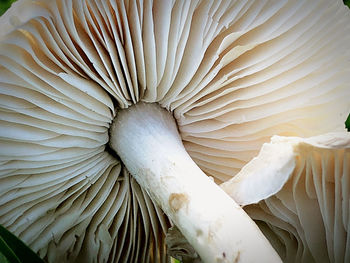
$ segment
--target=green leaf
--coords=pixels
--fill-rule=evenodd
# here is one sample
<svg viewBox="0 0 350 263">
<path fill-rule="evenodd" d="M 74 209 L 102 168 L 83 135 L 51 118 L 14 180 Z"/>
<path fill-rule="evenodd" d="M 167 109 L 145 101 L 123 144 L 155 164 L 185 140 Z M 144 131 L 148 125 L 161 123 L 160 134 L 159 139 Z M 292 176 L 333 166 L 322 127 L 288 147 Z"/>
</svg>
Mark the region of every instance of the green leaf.
<svg viewBox="0 0 350 263">
<path fill-rule="evenodd" d="M 350 6 L 350 0 L 344 0 L 344 2 L 343 0 L 344 4 L 348 6 L 349 8 Z"/>
<path fill-rule="evenodd" d="M 181 263 L 181 261 L 175 258 L 171 257 L 171 263 Z"/>
<path fill-rule="evenodd" d="M 16 256 L 14 252 L 7 244 L 4 239 L 0 236 L 0 251 L 2 255 L 8 262 L 13 263 L 20 263 L 20 261 L 17 256 Z M 0 262 L 2 262 L 1 260 Z"/>
<path fill-rule="evenodd" d="M 5 13 L 7 9 L 11 6 L 12 3 L 16 1 L 17 0 L 0 0 L 0 16 L 4 13 Z"/>
<path fill-rule="evenodd" d="M 9 261 L 8 260 L 0 251 L 0 262 L 3 263 L 12 263 Z"/>
<path fill-rule="evenodd" d="M 0 225 L 0 262 L 17 263 L 43 263 L 44 261 L 36 254 L 29 248 L 19 239 L 17 237 Z M 2 259 L 5 258 L 5 260 Z"/>
</svg>

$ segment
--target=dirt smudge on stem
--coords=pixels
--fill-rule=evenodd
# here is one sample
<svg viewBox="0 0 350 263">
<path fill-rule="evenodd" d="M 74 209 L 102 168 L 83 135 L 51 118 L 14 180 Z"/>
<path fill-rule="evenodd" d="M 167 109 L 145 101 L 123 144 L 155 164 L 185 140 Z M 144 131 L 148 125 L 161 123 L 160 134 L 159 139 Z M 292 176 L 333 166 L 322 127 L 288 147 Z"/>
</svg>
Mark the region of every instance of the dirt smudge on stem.
<svg viewBox="0 0 350 263">
<path fill-rule="evenodd" d="M 187 207 L 188 203 L 189 203 L 189 199 L 187 195 L 183 193 L 172 193 L 169 198 L 169 205 L 171 209 L 175 212 L 179 211 L 181 208 L 186 207 Z"/>
</svg>

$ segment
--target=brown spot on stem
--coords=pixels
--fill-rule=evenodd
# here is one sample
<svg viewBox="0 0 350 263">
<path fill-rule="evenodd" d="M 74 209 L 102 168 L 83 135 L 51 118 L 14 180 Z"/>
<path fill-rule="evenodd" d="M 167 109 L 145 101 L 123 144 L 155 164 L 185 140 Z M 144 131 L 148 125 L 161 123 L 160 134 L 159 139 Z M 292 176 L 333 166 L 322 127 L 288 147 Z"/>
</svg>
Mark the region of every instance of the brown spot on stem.
<svg viewBox="0 0 350 263">
<path fill-rule="evenodd" d="M 214 232 L 210 229 L 209 228 L 208 237 L 208 242 L 209 242 L 213 241 L 214 237 Z"/>
<path fill-rule="evenodd" d="M 169 198 L 169 205 L 171 209 L 175 212 L 176 212 L 182 208 L 183 207 L 188 205 L 189 200 L 187 195 L 182 193 L 172 193 Z"/>
<path fill-rule="evenodd" d="M 239 250 L 234 260 L 234 263 L 238 263 L 240 260 L 240 252 Z"/>
<path fill-rule="evenodd" d="M 202 235 L 203 233 L 204 232 L 200 229 L 197 229 L 196 232 L 196 236 L 198 237 Z"/>
</svg>

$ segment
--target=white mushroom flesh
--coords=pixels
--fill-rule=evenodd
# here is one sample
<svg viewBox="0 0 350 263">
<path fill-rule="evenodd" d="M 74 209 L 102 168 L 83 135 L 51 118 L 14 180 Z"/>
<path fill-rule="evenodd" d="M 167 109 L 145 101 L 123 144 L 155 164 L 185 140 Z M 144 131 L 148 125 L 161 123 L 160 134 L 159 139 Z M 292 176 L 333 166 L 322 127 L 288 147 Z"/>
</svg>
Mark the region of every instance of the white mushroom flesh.
<svg viewBox="0 0 350 263">
<path fill-rule="evenodd" d="M 332 133 L 305 139 L 289 137 L 273 137 L 270 143 L 263 146 L 258 156 L 246 165 L 236 177 L 222 184 L 222 188 L 241 204 L 245 206 L 245 210 L 258 224 L 280 255 L 284 262 L 350 262 L 350 256 L 350 133 Z M 258 193 L 254 197 L 251 192 Z"/>
</svg>

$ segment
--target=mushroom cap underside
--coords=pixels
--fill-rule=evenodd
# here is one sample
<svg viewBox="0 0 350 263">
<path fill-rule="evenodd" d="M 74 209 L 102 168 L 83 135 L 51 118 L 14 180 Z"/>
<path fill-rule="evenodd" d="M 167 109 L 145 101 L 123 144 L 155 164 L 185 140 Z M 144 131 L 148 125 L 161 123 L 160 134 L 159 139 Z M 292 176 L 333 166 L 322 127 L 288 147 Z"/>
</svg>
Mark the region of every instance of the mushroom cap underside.
<svg viewBox="0 0 350 263">
<path fill-rule="evenodd" d="M 349 71 L 350 18 L 348 10 L 338 1 L 230 1 L 221 3 L 205 1 L 156 1 L 152 2 L 122 1 L 26 1 L 17 1 L 0 20 L 3 29 L 0 33 L 0 189 L 0 221 L 37 251 L 51 261 L 83 257 L 92 261 L 91 257 L 112 259 L 143 258 L 154 257 L 161 261 L 166 257 L 160 233 L 165 232 L 169 224 L 166 218 L 129 176 L 124 167 L 106 148 L 110 123 L 118 111 L 140 101 L 156 103 L 173 112 L 185 147 L 195 162 L 219 183 L 229 179 L 257 154 L 262 144 L 274 134 L 305 137 L 344 129 L 344 121 L 350 110 L 349 93 L 350 76 Z M 140 253 L 141 239 L 149 245 Z M 147 252 L 150 246 L 155 251 Z M 122 241 L 128 235 L 130 240 Z"/>
</svg>

